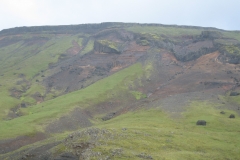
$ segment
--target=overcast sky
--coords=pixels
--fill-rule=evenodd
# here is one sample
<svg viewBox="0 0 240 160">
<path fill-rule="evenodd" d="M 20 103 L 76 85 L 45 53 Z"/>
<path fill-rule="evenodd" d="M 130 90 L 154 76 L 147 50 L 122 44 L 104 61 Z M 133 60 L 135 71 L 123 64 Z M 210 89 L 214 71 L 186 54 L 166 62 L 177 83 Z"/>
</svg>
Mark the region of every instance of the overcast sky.
<svg viewBox="0 0 240 160">
<path fill-rule="evenodd" d="M 229 30 L 240 30 L 240 0 L 0 0 L 0 30 L 8 28 L 23 26 L 55 25 L 64 25 L 75 24 L 90 23 L 113 22 L 126 22 L 149 23 L 174 24 L 181 25 L 189 25 L 209 27 L 214 27 Z"/>
</svg>

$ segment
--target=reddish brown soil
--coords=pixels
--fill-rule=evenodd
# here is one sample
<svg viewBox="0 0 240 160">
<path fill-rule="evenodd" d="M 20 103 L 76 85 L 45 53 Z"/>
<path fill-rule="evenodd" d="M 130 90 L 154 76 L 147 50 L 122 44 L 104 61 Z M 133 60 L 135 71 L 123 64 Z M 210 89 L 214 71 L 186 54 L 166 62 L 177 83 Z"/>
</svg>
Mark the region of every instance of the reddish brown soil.
<svg viewBox="0 0 240 160">
<path fill-rule="evenodd" d="M 72 47 L 67 50 L 67 54 L 72 55 L 70 56 L 77 55 L 79 53 L 82 48 L 83 47 L 79 46 L 79 45 L 74 39 L 72 42 L 73 47 Z"/>
</svg>

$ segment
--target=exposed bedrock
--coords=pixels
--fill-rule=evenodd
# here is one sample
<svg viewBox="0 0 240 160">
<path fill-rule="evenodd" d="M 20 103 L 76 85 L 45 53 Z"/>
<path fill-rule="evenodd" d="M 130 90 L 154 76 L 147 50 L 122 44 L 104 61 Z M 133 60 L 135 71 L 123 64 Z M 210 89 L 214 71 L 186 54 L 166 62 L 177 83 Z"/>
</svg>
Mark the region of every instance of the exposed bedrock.
<svg viewBox="0 0 240 160">
<path fill-rule="evenodd" d="M 185 46 L 176 45 L 173 47 L 173 51 L 176 58 L 181 61 L 188 61 L 196 59 L 203 55 L 210 53 L 215 51 L 216 49 L 213 44 L 214 43 L 210 40 L 204 40 L 206 41 L 201 41 Z"/>
<path fill-rule="evenodd" d="M 100 53 L 114 53 L 119 54 L 121 53 L 118 49 L 115 43 L 114 42 L 110 42 L 109 40 L 109 42 L 105 41 L 95 41 L 94 44 L 94 50 Z"/>
</svg>

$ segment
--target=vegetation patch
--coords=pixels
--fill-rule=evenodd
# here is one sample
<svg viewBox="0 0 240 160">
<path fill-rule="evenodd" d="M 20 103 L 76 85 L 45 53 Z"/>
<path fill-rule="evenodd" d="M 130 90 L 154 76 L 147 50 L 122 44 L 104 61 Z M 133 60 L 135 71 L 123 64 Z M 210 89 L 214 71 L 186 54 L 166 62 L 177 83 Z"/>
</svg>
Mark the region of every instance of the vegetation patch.
<svg viewBox="0 0 240 160">
<path fill-rule="evenodd" d="M 84 48 L 83 51 L 80 52 L 81 55 L 83 55 L 93 50 L 94 42 L 93 40 L 89 40 L 87 44 Z"/>
<path fill-rule="evenodd" d="M 132 95 L 134 95 L 134 96 L 137 100 L 148 97 L 144 94 L 140 92 L 136 91 L 131 91 Z"/>
<path fill-rule="evenodd" d="M 239 41 L 240 41 L 240 32 L 238 31 L 223 31 L 222 34 L 223 32 L 224 36 L 231 38 L 233 38 Z"/>
<path fill-rule="evenodd" d="M 231 45 L 226 46 L 222 47 L 225 49 L 223 50 L 230 54 L 236 55 L 240 55 L 240 48 L 237 46 Z"/>
</svg>

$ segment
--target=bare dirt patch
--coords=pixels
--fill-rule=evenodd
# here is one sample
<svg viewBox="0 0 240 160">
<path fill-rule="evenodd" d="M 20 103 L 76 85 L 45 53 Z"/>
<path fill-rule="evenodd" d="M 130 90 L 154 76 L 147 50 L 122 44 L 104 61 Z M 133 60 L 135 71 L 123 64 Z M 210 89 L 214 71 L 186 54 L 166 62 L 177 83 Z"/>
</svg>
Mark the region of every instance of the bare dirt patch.
<svg viewBox="0 0 240 160">
<path fill-rule="evenodd" d="M 48 137 L 43 133 L 36 133 L 36 134 L 28 136 L 20 136 L 13 139 L 3 140 L 0 141 L 0 154 L 2 154 L 10 152 L 15 150 L 21 147 L 44 139 Z"/>
<path fill-rule="evenodd" d="M 75 130 L 79 128 L 82 128 L 91 126 L 92 124 L 89 119 L 91 118 L 84 110 L 76 108 L 76 109 L 71 112 L 67 115 L 63 116 L 57 120 L 49 124 L 45 129 L 46 133 L 57 133 L 67 131 Z"/>
</svg>

